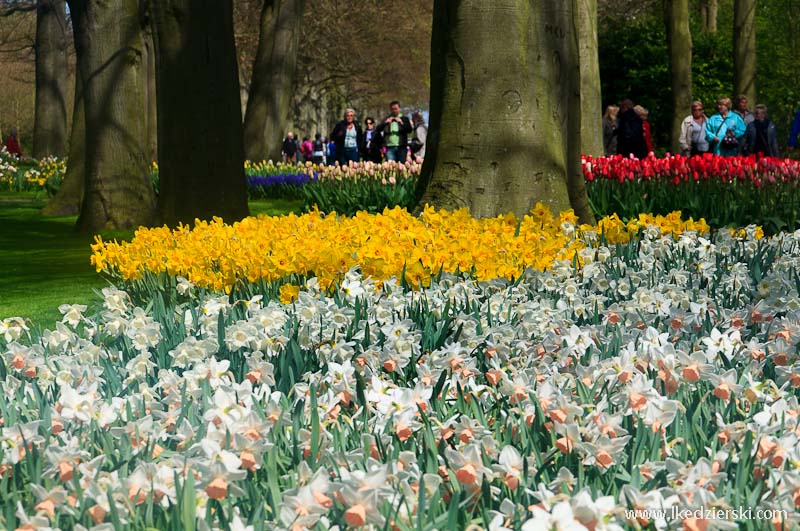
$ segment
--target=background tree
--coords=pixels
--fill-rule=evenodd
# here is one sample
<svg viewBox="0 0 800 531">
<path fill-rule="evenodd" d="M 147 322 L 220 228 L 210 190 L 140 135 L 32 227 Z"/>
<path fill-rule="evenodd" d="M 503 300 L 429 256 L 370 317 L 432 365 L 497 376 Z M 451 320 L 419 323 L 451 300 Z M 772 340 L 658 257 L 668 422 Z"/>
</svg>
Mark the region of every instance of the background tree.
<svg viewBox="0 0 800 531">
<path fill-rule="evenodd" d="M 734 62 L 734 95 L 742 94 L 747 96 L 751 106 L 756 100 L 756 35 L 755 28 L 756 0 L 734 0 L 734 32 L 733 36 Z"/>
<path fill-rule="evenodd" d="M 574 106 L 577 76 L 579 61 L 574 32 L 573 3 L 546 4 L 530 0 L 507 0 L 489 3 L 473 0 L 448 1 L 435 0 L 431 52 L 431 115 L 426 158 L 420 183 L 422 202 L 449 209 L 467 207 L 474 216 L 486 217 L 510 210 L 518 214 L 527 213 L 539 200 L 557 212 L 570 207 L 567 186 L 569 139 L 579 140 L 580 118 L 569 120 L 570 105 Z"/>
<path fill-rule="evenodd" d="M 291 113 L 293 85 L 296 67 L 301 22 L 305 0 L 265 0 L 260 19 L 260 35 L 257 53 L 252 68 L 252 77 L 244 122 L 244 137 L 245 153 L 248 159 L 255 160 L 269 159 L 279 160 L 284 132 Z"/>
<path fill-rule="evenodd" d="M 21 145 L 26 153 L 32 153 L 35 93 L 35 76 L 36 0 L 0 0 L 0 102 L 0 135 L 4 141 L 10 127 L 17 128 Z"/>
<path fill-rule="evenodd" d="M 692 41 L 689 20 L 689 0 L 664 0 L 664 6 L 665 22 L 669 55 L 672 101 L 672 120 L 670 140 L 670 149 L 672 153 L 680 153 L 680 136 L 683 118 L 690 112 L 692 97 Z"/>
<path fill-rule="evenodd" d="M 67 86 L 68 82 L 66 5 L 64 0 L 37 0 L 36 35 L 35 49 L 36 55 L 35 63 L 36 79 L 33 157 L 38 159 L 50 155 L 62 157 L 66 154 L 67 138 Z"/>
<path fill-rule="evenodd" d="M 346 107 L 356 108 L 360 122 L 369 114 L 377 118 L 388 113 L 388 102 L 398 98 L 404 107 L 426 109 L 428 105 L 431 40 L 432 0 L 365 0 L 354 3 L 325 0 L 307 0 L 302 23 L 297 68 L 293 90 L 293 115 L 288 125 L 301 132 L 328 135 Z"/>
<path fill-rule="evenodd" d="M 242 121 L 237 64 L 233 28 L 231 0 L 164 0 L 153 3 L 157 65 L 156 71 L 158 114 L 159 190 L 158 212 L 160 221 L 171 225 L 219 216 L 230 222 L 248 215 L 244 167 Z"/>
<path fill-rule="evenodd" d="M 582 153 L 594 156 L 602 156 L 604 152 L 602 133 L 602 105 L 600 75 L 598 51 L 597 0 L 576 0 L 578 28 L 577 32 L 580 61 L 581 130 L 581 139 Z"/>
<path fill-rule="evenodd" d="M 44 216 L 66 216 L 78 214 L 81 208 L 86 181 L 85 171 L 86 167 L 85 153 L 86 149 L 85 130 L 85 112 L 83 102 L 83 89 L 80 75 L 75 75 L 75 93 L 69 147 L 69 153 L 67 161 L 67 168 L 61 186 L 56 194 L 41 211 Z"/>
<path fill-rule="evenodd" d="M 719 5 L 719 0 L 700 0 L 700 27 L 702 33 L 708 33 L 712 34 L 717 32 L 717 21 Z"/>
<path fill-rule="evenodd" d="M 133 228 L 151 223 L 154 215 L 155 199 L 148 169 L 145 142 L 146 136 L 142 65 L 142 28 L 138 0 L 118 0 L 111 2 L 100 0 L 70 0 L 69 4 L 76 40 L 78 68 L 83 90 L 85 129 L 85 191 L 78 223 L 79 229 L 90 233 L 107 228 Z"/>
</svg>

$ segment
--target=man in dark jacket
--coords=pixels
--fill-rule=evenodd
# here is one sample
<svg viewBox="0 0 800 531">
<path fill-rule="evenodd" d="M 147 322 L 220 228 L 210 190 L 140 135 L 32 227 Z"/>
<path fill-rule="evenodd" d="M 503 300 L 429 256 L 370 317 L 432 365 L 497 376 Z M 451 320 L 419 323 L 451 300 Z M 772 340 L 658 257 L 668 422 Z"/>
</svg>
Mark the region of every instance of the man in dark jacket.
<svg viewBox="0 0 800 531">
<path fill-rule="evenodd" d="M 383 144 L 386 148 L 386 160 L 389 161 L 405 162 L 408 148 L 408 135 L 413 129 L 410 121 L 408 117 L 402 115 L 399 102 L 393 100 L 390 104 L 390 114 L 376 129 L 377 133 L 382 135 L 383 140 Z"/>
<path fill-rule="evenodd" d="M 282 145 L 282 154 L 285 162 L 290 163 L 296 163 L 297 159 L 297 154 L 298 148 L 297 143 L 292 132 L 289 132 Z"/>
<path fill-rule="evenodd" d="M 780 157 L 777 139 L 777 130 L 775 124 L 768 119 L 767 114 L 767 107 L 764 105 L 756 105 L 754 109 L 754 119 L 751 123 L 747 125 L 743 150 L 745 155 L 760 153 L 765 156 L 774 157 Z"/>
<path fill-rule="evenodd" d="M 635 111 L 633 102 L 629 99 L 624 99 L 620 104 L 619 119 L 617 131 L 618 138 L 617 153 L 626 157 L 633 156 L 640 159 L 646 158 L 648 153 L 644 138 L 643 121 Z"/>
<path fill-rule="evenodd" d="M 336 125 L 331 134 L 331 139 L 335 144 L 335 149 L 336 159 L 342 166 L 347 165 L 349 161 L 359 162 L 359 146 L 363 146 L 363 134 L 359 125 L 355 120 L 355 111 L 351 108 L 346 109 L 344 119 Z"/>
</svg>

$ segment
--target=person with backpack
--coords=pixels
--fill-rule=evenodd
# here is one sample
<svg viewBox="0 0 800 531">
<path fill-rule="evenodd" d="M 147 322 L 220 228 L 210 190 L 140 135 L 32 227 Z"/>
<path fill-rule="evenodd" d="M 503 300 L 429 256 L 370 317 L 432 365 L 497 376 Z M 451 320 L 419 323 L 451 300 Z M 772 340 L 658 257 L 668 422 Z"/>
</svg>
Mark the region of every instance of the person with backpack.
<svg viewBox="0 0 800 531">
<path fill-rule="evenodd" d="M 727 156 L 735 156 L 739 154 L 746 129 L 745 123 L 739 114 L 730 112 L 732 103 L 730 98 L 725 97 L 719 99 L 717 102 L 718 113 L 711 116 L 706 123 L 706 138 L 709 143 L 710 151 L 716 155 Z"/>
<path fill-rule="evenodd" d="M 316 133 L 314 141 L 312 143 L 312 162 L 315 164 L 320 165 L 324 163 L 325 153 L 325 147 L 320 133 Z"/>
<path fill-rule="evenodd" d="M 344 119 L 337 124 L 331 134 L 331 140 L 335 143 L 336 157 L 340 165 L 347 165 L 350 161 L 355 162 L 359 162 L 359 146 L 363 146 L 363 134 L 359 125 L 355 120 L 355 112 L 352 108 L 345 109 Z"/>
<path fill-rule="evenodd" d="M 618 138 L 617 147 L 617 153 L 626 157 L 633 156 L 640 159 L 646 158 L 648 151 L 645 143 L 643 122 L 641 118 L 634 109 L 634 104 L 632 100 L 626 98 L 621 101 L 619 115 L 619 123 L 617 131 Z"/>
</svg>

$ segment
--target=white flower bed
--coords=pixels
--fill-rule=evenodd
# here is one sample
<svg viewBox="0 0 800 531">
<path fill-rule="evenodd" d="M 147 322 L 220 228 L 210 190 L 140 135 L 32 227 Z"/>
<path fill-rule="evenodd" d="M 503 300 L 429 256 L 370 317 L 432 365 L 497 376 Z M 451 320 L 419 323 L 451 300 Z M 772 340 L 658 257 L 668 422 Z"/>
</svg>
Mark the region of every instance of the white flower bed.
<svg viewBox="0 0 800 531">
<path fill-rule="evenodd" d="M 102 311 L 88 317 L 86 307 L 63 305 L 64 322 L 36 337 L 20 318 L 0 323 L 1 381 L 0 490 L 8 509 L 0 513 L 0 527 L 29 529 L 138 528 L 320 529 L 358 527 L 381 529 L 457 529 L 473 524 L 492 530 L 736 529 L 794 528 L 800 503 L 799 445 L 800 233 L 759 241 L 720 234 L 714 242 L 687 233 L 675 241 L 650 228 L 639 244 L 582 253 L 587 265 L 578 271 L 565 262 L 513 284 L 503 281 L 481 283 L 446 276 L 422 292 L 406 292 L 391 281 L 379 288 L 353 271 L 334 297 L 325 297 L 311 280 L 293 304 L 203 296 L 184 280 L 179 283 L 181 305 L 166 309 L 158 296 L 148 308 L 135 307 L 124 292 L 108 287 Z M 707 521 L 693 513 L 671 519 L 669 511 L 742 507 L 773 511 L 763 522 L 734 516 Z M 667 511 L 630 514 L 629 509 Z"/>
</svg>

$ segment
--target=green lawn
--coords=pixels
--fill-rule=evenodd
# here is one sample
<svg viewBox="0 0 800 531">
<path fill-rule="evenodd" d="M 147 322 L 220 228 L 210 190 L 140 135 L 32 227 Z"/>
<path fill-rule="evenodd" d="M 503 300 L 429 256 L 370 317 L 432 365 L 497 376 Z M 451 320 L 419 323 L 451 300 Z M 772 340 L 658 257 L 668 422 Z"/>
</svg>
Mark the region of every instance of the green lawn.
<svg viewBox="0 0 800 531">
<path fill-rule="evenodd" d="M 91 236 L 77 233 L 74 228 L 76 217 L 45 218 L 38 214 L 46 201 L 25 193 L 17 194 L 0 194 L 0 283 L 0 319 L 12 316 L 22 316 L 43 327 L 51 327 L 60 317 L 58 306 L 65 303 L 77 303 L 86 304 L 94 299 L 94 291 L 108 285 L 107 281 L 93 269 L 89 262 Z M 260 200 L 250 202 L 251 214 L 277 215 L 299 210 L 300 202 Z M 130 239 L 134 231 L 110 231 L 102 233 L 103 238 Z"/>
</svg>

